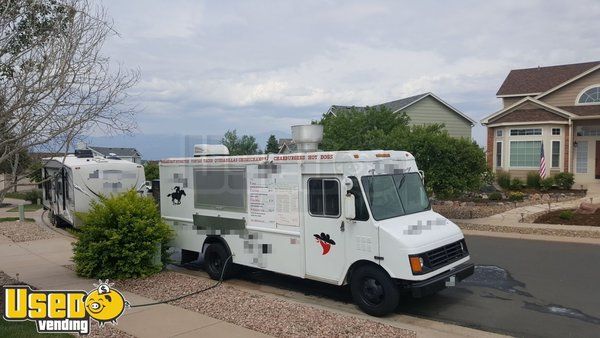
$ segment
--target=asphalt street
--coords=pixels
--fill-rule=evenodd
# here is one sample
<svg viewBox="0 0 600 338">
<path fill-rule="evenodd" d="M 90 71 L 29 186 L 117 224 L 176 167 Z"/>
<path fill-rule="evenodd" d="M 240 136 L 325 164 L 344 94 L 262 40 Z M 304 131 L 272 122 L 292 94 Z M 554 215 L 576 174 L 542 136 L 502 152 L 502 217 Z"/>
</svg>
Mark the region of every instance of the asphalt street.
<svg viewBox="0 0 600 338">
<path fill-rule="evenodd" d="M 468 236 L 467 241 L 476 270 L 473 276 L 454 287 L 442 291 L 437 294 L 421 299 L 403 298 L 396 315 L 407 315 L 451 323 L 483 330 L 523 337 L 598 337 L 600 330 L 600 246 L 593 245 L 474 236 Z M 286 296 L 298 298 L 344 310 L 355 311 L 348 287 L 338 287 L 312 281 L 256 270 L 242 272 L 241 281 L 290 291 Z M 387 318 L 394 320 L 393 314 Z"/>
</svg>

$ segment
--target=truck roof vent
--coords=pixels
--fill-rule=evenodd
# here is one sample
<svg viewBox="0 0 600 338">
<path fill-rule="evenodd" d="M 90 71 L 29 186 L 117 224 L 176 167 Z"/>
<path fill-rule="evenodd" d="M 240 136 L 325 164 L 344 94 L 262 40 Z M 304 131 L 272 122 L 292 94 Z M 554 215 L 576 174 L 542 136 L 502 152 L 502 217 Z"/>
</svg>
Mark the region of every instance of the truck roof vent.
<svg viewBox="0 0 600 338">
<path fill-rule="evenodd" d="M 218 156 L 228 156 L 229 152 L 228 148 L 224 145 L 220 144 L 195 144 L 194 147 L 194 157 Z"/>
<path fill-rule="evenodd" d="M 312 125 L 297 125 L 291 127 L 292 131 L 292 137 L 294 142 L 297 146 L 299 152 L 314 152 L 318 151 L 318 144 L 322 141 L 323 137 L 323 125 L 310 124 Z"/>
<path fill-rule="evenodd" d="M 88 149 L 75 149 L 75 156 L 78 158 L 94 158 L 92 150 Z"/>
</svg>

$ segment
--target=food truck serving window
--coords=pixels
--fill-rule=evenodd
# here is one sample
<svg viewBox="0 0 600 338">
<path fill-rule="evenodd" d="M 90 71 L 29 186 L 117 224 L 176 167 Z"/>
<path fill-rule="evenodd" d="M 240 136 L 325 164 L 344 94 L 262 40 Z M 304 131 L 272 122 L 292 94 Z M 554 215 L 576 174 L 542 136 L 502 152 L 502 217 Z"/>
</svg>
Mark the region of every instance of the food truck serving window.
<svg viewBox="0 0 600 338">
<path fill-rule="evenodd" d="M 309 198 L 309 211 L 312 216 L 335 217 L 340 216 L 340 196 L 339 181 L 333 179 L 312 178 L 308 180 Z"/>
<path fill-rule="evenodd" d="M 202 168 L 194 170 L 194 203 L 196 208 L 238 211 L 246 211 L 246 175 L 245 168 L 236 168 L 232 169 L 226 168 Z"/>
</svg>

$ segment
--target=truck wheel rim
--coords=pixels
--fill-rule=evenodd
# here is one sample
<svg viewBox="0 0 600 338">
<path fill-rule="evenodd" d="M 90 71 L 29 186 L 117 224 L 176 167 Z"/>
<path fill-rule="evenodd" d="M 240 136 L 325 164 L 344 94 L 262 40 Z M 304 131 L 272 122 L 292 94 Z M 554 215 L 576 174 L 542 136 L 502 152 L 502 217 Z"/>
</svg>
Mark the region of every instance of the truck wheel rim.
<svg viewBox="0 0 600 338">
<path fill-rule="evenodd" d="M 381 304 L 384 298 L 384 292 L 383 287 L 376 279 L 372 278 L 365 278 L 363 281 L 361 291 L 364 300 L 370 305 L 377 305 Z"/>
<path fill-rule="evenodd" d="M 209 264 L 213 271 L 217 272 L 221 272 L 222 264 L 220 256 L 217 254 L 212 254 L 210 257 Z"/>
</svg>

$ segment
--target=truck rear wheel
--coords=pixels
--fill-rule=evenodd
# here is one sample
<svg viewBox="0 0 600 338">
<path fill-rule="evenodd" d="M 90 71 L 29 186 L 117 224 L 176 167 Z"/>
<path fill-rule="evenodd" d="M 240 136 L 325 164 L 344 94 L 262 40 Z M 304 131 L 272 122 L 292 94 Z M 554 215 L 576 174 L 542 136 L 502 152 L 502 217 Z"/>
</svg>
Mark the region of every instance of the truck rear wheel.
<svg viewBox="0 0 600 338">
<path fill-rule="evenodd" d="M 219 280 L 222 274 L 224 280 L 225 279 L 230 278 L 233 274 L 235 269 L 232 260 L 228 251 L 222 244 L 218 243 L 209 244 L 204 253 L 204 268 L 211 278 L 215 280 Z"/>
<path fill-rule="evenodd" d="M 358 267 L 352 274 L 350 284 L 351 292 L 355 303 L 366 313 L 373 316 L 383 316 L 395 310 L 399 302 L 400 293 L 397 286 L 389 275 L 382 269 L 378 267 L 369 265 Z"/>
</svg>

